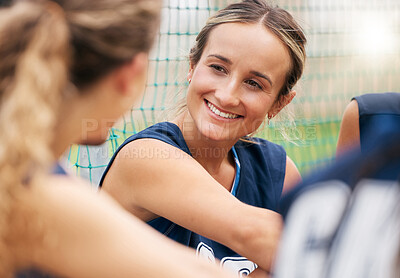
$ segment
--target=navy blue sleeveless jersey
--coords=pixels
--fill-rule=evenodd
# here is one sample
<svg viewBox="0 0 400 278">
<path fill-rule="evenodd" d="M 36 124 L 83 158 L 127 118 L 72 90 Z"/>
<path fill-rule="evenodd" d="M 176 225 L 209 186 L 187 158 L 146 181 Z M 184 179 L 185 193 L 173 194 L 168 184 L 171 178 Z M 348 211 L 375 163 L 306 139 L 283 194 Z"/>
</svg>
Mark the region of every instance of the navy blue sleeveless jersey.
<svg viewBox="0 0 400 278">
<path fill-rule="evenodd" d="M 400 93 L 389 92 L 387 93 L 382 93 L 366 94 L 354 97 L 358 104 L 359 110 L 359 119 L 360 139 L 361 151 L 366 152 L 366 141 L 368 141 L 368 135 L 369 133 L 372 137 L 378 127 L 380 129 L 391 126 L 384 122 L 396 122 L 400 123 Z"/>
<path fill-rule="evenodd" d="M 55 276 L 48 274 L 36 269 L 26 269 L 28 270 L 23 270 L 18 272 L 14 277 L 17 278 L 55 278 Z M 56 163 L 51 170 L 51 173 L 57 175 L 67 175 L 67 173 L 63 167 L 58 163 Z"/>
<path fill-rule="evenodd" d="M 239 200 L 247 204 L 276 211 L 277 210 L 282 190 L 286 167 L 286 153 L 282 147 L 268 141 L 257 138 L 250 138 L 254 143 L 239 141 L 235 144 L 233 149 L 235 156 L 238 160 L 236 177 L 232 192 Z M 207 257 L 212 262 L 216 258 L 220 260 L 222 266 L 242 274 L 248 274 L 256 268 L 256 265 L 230 249 L 216 242 L 195 233 L 164 218 L 160 217 L 147 222 L 154 228 L 168 237 L 182 244 L 196 249 L 199 256 Z M 192 155 L 178 126 L 169 122 L 163 122 L 154 125 L 130 137 L 117 149 L 103 175 L 99 185 L 101 188 L 102 183 L 118 152 L 128 143 L 138 139 L 149 138 L 160 140 L 177 148 L 190 155 Z M 238 165 L 240 165 L 240 175 L 238 175 Z"/>
</svg>

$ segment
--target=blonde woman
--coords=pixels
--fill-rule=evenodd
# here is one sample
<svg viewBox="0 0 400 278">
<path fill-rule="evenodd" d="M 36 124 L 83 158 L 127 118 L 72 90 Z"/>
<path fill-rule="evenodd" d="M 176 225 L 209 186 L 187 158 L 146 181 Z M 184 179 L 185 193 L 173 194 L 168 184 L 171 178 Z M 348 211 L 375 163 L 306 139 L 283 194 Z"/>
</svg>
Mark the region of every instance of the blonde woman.
<svg viewBox="0 0 400 278">
<path fill-rule="evenodd" d="M 293 88 L 303 72 L 306 40 L 301 28 L 288 12 L 280 8 L 271 6 L 262 0 L 249 0 L 227 6 L 211 17 L 200 32 L 190 53 L 186 104 L 176 118 L 169 122 L 159 123 L 127 139 L 113 157 L 102 179 L 103 189 L 117 199 L 126 209 L 169 237 L 187 246 L 195 248 L 198 254 L 213 262 L 220 259 L 222 267 L 230 269 L 240 275 L 247 275 L 257 268 L 270 271 L 281 230 L 281 218 L 276 212 L 281 193 L 295 185 L 300 179 L 300 175 L 294 163 L 286 154 L 283 148 L 266 140 L 250 137 L 263 122 L 275 116 L 297 95 Z"/>
<path fill-rule="evenodd" d="M 198 260 L 192 252 L 162 237 L 122 209 L 105 194 L 98 196 L 83 181 L 63 175 L 53 174 L 50 170 L 56 159 L 72 142 L 91 143 L 102 143 L 106 137 L 108 128 L 123 114 L 142 93 L 146 80 L 148 53 L 154 39 L 159 20 L 161 5 L 159 0 L 80 0 L 36 1 L 18 1 L 0 11 L 0 136 L 0 277 L 47 277 L 51 275 L 62 277 L 230 277 L 218 269 Z M 90 127 L 90 132 L 83 128 L 86 121 L 97 122 L 96 128 Z"/>
</svg>

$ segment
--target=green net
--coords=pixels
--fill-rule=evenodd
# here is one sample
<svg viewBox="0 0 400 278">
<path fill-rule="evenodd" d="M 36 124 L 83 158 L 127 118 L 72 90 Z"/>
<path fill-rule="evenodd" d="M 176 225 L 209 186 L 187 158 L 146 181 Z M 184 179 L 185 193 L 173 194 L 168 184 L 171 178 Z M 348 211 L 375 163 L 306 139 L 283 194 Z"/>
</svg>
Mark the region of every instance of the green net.
<svg viewBox="0 0 400 278">
<path fill-rule="evenodd" d="M 290 106 L 294 113 L 295 127 L 287 122 L 284 118 L 272 121 L 258 135 L 283 146 L 303 175 L 310 171 L 331 161 L 334 155 L 342 114 L 351 97 L 362 94 L 392 91 L 400 91 L 400 0 L 284 0 L 273 2 L 291 12 L 305 30 L 308 39 L 307 52 L 308 58 L 304 75 L 296 88 L 297 95 Z M 97 184 L 111 156 L 119 145 L 128 137 L 148 126 L 165 119 L 165 113 L 185 91 L 188 68 L 187 55 L 199 31 L 211 13 L 235 1 L 219 0 L 166 0 L 163 7 L 162 22 L 158 39 L 152 52 L 146 91 L 142 99 L 110 132 L 109 140 L 101 146 L 94 147 L 73 145 L 63 158 L 77 174 L 90 180 L 93 184 Z M 286 137 L 279 131 L 282 127 L 286 127 Z"/>
</svg>

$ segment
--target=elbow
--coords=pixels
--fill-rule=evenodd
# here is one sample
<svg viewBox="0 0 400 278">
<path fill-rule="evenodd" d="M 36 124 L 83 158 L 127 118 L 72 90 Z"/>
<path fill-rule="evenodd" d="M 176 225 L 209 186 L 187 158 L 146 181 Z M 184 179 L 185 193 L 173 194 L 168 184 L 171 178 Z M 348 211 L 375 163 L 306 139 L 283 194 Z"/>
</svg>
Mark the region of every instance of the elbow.
<svg viewBox="0 0 400 278">
<path fill-rule="evenodd" d="M 243 256 L 254 262 L 264 269 L 269 270 L 271 267 L 277 251 L 283 227 L 283 221 L 281 217 L 278 213 L 269 210 L 259 209 L 261 213 L 256 217 L 250 218 L 243 222 L 237 230 L 234 236 L 234 240 L 237 252 Z"/>
</svg>

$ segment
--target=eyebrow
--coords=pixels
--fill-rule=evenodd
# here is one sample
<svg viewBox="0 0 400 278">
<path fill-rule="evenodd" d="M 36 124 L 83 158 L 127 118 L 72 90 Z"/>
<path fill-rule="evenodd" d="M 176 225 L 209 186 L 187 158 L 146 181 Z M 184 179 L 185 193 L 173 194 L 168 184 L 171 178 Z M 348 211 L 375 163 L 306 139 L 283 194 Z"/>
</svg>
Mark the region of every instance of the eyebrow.
<svg viewBox="0 0 400 278">
<path fill-rule="evenodd" d="M 270 83 L 271 86 L 273 86 L 273 82 L 272 81 L 268 76 L 256 71 L 251 71 L 250 73 L 258 77 L 262 78 L 266 80 Z M 224 62 L 228 63 L 228 64 L 232 65 L 232 61 L 225 57 L 217 54 L 211 54 L 207 56 L 209 57 L 213 57 L 223 61 Z"/>
<path fill-rule="evenodd" d="M 264 79 L 268 81 L 269 82 L 271 86 L 273 86 L 273 82 L 272 81 L 268 76 L 256 71 L 251 71 L 250 73 L 254 75 Z"/>
<path fill-rule="evenodd" d="M 232 61 L 225 57 L 217 54 L 211 54 L 207 56 L 210 57 L 214 57 L 218 59 L 223 61 L 224 62 L 228 63 L 228 64 L 232 65 Z"/>
</svg>

